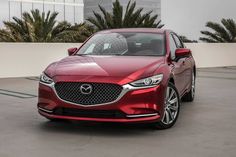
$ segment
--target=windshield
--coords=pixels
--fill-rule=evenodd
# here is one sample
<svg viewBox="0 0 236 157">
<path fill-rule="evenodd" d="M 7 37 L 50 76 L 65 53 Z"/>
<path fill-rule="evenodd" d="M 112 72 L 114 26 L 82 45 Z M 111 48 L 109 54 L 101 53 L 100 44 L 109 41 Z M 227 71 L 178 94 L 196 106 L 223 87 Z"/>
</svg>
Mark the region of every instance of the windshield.
<svg viewBox="0 0 236 157">
<path fill-rule="evenodd" d="M 133 56 L 161 56 L 165 54 L 165 43 L 164 36 L 163 34 L 143 33 L 103 33 L 105 34 L 100 33 L 102 34 L 97 34 L 95 35 L 84 44 L 78 52 L 77 55 L 114 55 Z"/>
</svg>

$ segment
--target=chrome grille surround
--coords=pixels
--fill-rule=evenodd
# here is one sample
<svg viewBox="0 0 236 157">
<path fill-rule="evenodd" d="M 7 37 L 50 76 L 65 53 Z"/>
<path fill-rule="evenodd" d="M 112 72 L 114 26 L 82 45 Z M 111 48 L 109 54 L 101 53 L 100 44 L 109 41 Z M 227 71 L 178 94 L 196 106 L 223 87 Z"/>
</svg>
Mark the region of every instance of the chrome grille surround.
<svg viewBox="0 0 236 157">
<path fill-rule="evenodd" d="M 57 94 L 62 100 L 73 103 L 78 104 L 89 106 L 91 105 L 104 104 L 113 102 L 118 98 L 121 93 L 123 89 L 122 86 L 118 85 L 119 84 L 103 83 L 94 83 L 70 82 L 59 82 L 54 85 L 54 88 Z M 83 94 L 81 91 L 81 86 L 86 85 L 84 84 L 93 86 L 92 87 L 92 89 L 91 94 Z"/>
<path fill-rule="evenodd" d="M 55 84 L 54 82 L 50 84 L 47 84 L 40 81 L 39 83 L 45 86 L 47 86 L 51 88 L 54 92 L 58 99 L 66 103 L 67 103 L 79 106 L 85 107 L 100 106 L 112 104 L 118 102 L 127 92 L 140 89 L 145 89 L 155 87 L 156 85 L 145 87 L 135 87 L 129 84 L 126 84 L 121 86 L 123 89 L 117 99 L 112 102 L 100 104 L 88 105 L 79 104 L 67 101 L 60 98 L 57 93 L 55 88 Z"/>
</svg>

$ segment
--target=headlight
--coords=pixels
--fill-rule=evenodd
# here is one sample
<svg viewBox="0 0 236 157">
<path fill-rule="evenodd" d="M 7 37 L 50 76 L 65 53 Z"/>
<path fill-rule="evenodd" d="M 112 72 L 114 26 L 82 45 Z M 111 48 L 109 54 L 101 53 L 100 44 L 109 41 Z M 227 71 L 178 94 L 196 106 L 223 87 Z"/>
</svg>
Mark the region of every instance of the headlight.
<svg viewBox="0 0 236 157">
<path fill-rule="evenodd" d="M 158 74 L 160 75 L 157 75 L 143 79 L 135 81 L 135 82 L 130 83 L 132 86 L 137 87 L 141 87 L 152 86 L 157 85 L 161 82 L 163 78 L 163 74 Z"/>
<path fill-rule="evenodd" d="M 53 80 L 47 76 L 47 75 L 43 73 L 40 77 L 40 82 L 47 84 L 52 84 L 53 82 Z"/>
</svg>

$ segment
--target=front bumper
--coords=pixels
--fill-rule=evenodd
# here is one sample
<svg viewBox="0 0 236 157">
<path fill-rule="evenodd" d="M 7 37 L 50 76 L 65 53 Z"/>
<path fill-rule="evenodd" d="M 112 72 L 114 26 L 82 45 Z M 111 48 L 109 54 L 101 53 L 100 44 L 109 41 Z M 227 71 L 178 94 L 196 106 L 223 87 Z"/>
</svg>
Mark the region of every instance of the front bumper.
<svg viewBox="0 0 236 157">
<path fill-rule="evenodd" d="M 53 88 L 40 83 L 39 87 L 38 110 L 41 115 L 49 118 L 62 119 L 74 120 L 85 121 L 108 122 L 134 123 L 137 122 L 152 122 L 159 121 L 162 115 L 164 100 L 163 90 L 164 90 L 163 86 L 161 85 L 144 89 L 137 89 L 126 92 L 119 100 L 113 103 L 109 104 L 102 105 L 84 106 L 74 104 L 61 100 L 57 95 Z M 114 111 L 118 111 L 116 112 L 122 113 L 118 116 L 111 116 L 117 114 L 106 114 Z M 68 109 L 73 109 L 73 112 L 63 112 Z M 57 112 L 60 108 L 61 112 Z M 104 113 L 104 115 L 96 113 L 100 113 Z M 79 112 L 74 113 L 78 110 Z M 67 114 L 72 113 L 74 114 Z M 90 114 L 83 114 L 88 113 Z"/>
<path fill-rule="evenodd" d="M 127 119 L 129 118 L 124 119 L 120 119 L 106 118 L 96 118 L 82 117 L 66 116 L 56 115 L 47 113 L 41 110 L 39 110 L 39 113 L 43 116 L 50 118 L 61 119 L 73 120 L 82 121 L 86 121 L 103 122 L 110 122 L 127 123 L 144 122 L 151 121 L 149 122 L 158 121 L 156 120 L 160 118 L 160 116 L 158 115 L 147 117 L 139 118 Z"/>
</svg>

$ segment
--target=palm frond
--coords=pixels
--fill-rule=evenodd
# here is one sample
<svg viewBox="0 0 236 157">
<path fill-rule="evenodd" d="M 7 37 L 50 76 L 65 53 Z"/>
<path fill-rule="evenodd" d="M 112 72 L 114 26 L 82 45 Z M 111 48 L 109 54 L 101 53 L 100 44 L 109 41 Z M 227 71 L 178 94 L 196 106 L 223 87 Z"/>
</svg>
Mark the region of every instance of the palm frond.
<svg viewBox="0 0 236 157">
<path fill-rule="evenodd" d="M 119 0 L 116 0 L 113 4 L 112 12 L 105 11 L 104 7 L 103 7 L 99 5 L 99 8 L 102 14 L 96 13 L 98 12 L 93 12 L 94 17 L 90 17 L 86 20 L 88 21 L 95 26 L 96 29 L 99 30 L 109 29 L 116 28 L 126 28 L 143 27 L 156 28 L 160 28 L 164 26 L 160 23 L 162 22 L 157 20 L 158 15 L 151 15 L 152 11 L 146 12 L 148 13 L 143 13 L 143 8 L 136 8 L 136 2 L 130 0 L 127 5 L 125 10 L 123 10 L 123 6 L 120 4 Z"/>
<path fill-rule="evenodd" d="M 222 19 L 221 22 L 221 24 L 213 22 L 207 22 L 206 27 L 213 31 L 201 31 L 201 33 L 206 37 L 202 37 L 199 39 L 205 42 L 221 42 L 219 43 L 226 42 L 236 42 L 236 24 L 233 19 Z"/>
<path fill-rule="evenodd" d="M 110 17 L 112 17 L 111 21 L 113 21 L 113 27 L 115 26 L 117 28 L 121 28 L 123 24 L 123 18 L 122 20 L 123 16 L 123 8 L 118 0 L 114 1 L 116 2 L 113 2 L 113 15 Z"/>
<path fill-rule="evenodd" d="M 37 10 L 33 10 L 29 13 L 27 12 L 23 13 L 22 19 L 16 18 L 18 17 L 13 17 L 13 21 L 11 22 L 4 22 L 5 28 L 5 29 L 0 30 L 0 41 L 22 42 L 75 42 L 75 41 L 80 38 L 74 39 L 75 34 L 78 34 L 80 30 L 78 29 L 73 29 L 72 25 L 69 23 L 65 21 L 57 23 L 56 18 L 58 14 L 57 12 L 52 12 L 52 14 L 49 10 L 47 13 L 42 12 L 41 14 L 40 11 L 36 9 Z M 88 32 L 87 34 L 83 34 L 83 39 L 84 39 L 90 35 Z"/>
<path fill-rule="evenodd" d="M 213 32 L 205 31 L 201 31 L 202 34 L 206 36 L 209 36 L 207 37 L 213 41 L 218 42 L 225 42 L 224 39 L 220 38 L 222 37 L 217 34 L 211 33 Z"/>
<path fill-rule="evenodd" d="M 233 19 L 222 19 L 221 22 L 227 30 L 230 36 L 230 42 L 232 39 L 232 41 L 235 39 L 236 35 L 236 24 Z"/>
</svg>

